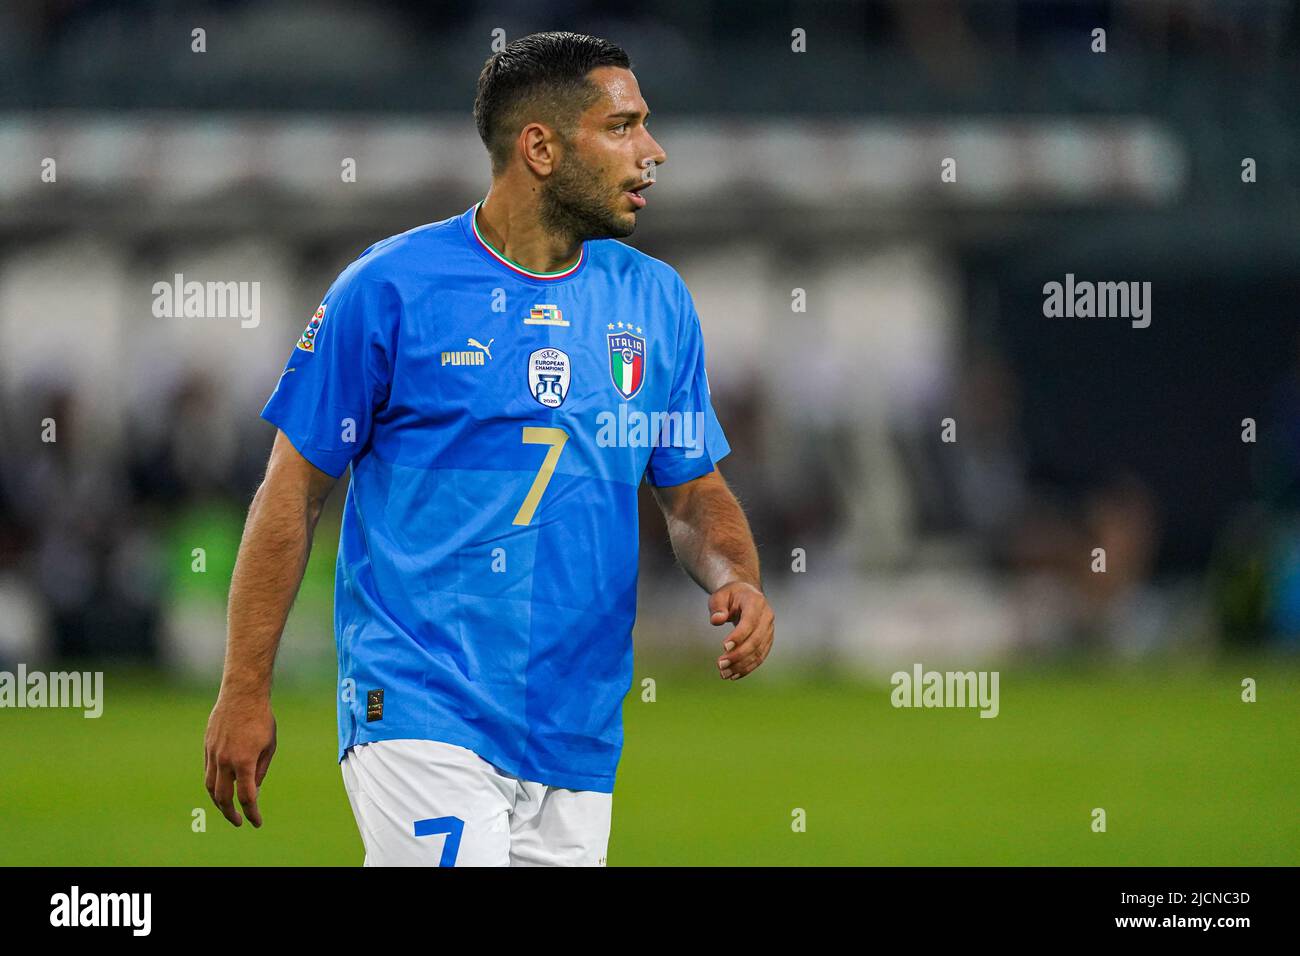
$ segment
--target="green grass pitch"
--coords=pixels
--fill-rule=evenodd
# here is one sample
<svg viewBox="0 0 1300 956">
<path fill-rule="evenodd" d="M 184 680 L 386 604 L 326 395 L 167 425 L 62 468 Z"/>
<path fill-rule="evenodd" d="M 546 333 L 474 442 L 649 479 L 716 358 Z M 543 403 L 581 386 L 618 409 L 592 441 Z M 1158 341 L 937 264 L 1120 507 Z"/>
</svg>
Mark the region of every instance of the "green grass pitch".
<svg viewBox="0 0 1300 956">
<path fill-rule="evenodd" d="M 1001 672 L 1001 715 L 982 720 L 974 710 L 894 710 L 887 685 L 762 673 L 741 682 L 725 682 L 676 667 L 639 666 L 625 706 L 626 742 L 614 799 L 609 865 L 1295 865 L 1300 863 L 1300 746 L 1300 666 L 1256 659 L 1203 666 Z M 334 757 L 333 685 L 328 678 L 278 685 L 274 700 L 280 744 L 261 796 L 265 827 L 232 829 L 210 803 L 202 782 L 202 737 L 214 690 L 110 671 L 106 676 L 104 716 L 90 721 L 75 710 L 0 710 L 0 863 L 7 865 L 360 865 L 363 855 Z M 1258 680 L 1258 702 L 1242 703 L 1240 681 L 1247 675 Z M 655 678 L 655 702 L 641 701 L 641 679 Z M 1092 810 L 1106 811 L 1106 833 L 1092 832 Z M 206 831 L 194 832 L 194 809 L 206 809 Z M 796 809 L 805 812 L 806 830 L 791 828 Z"/>
</svg>

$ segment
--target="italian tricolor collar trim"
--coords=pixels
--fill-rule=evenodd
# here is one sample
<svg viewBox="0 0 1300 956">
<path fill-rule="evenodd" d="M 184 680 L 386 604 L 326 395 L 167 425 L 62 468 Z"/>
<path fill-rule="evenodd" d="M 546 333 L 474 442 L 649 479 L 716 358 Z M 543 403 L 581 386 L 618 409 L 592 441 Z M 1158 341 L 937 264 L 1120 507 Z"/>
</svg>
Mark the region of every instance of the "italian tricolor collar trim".
<svg viewBox="0 0 1300 956">
<path fill-rule="evenodd" d="M 487 242 L 480 232 L 477 223 L 477 213 L 483 202 L 479 201 L 472 209 L 469 216 L 472 233 L 484 251 L 497 261 L 518 275 L 537 280 L 553 280 L 562 279 L 572 275 L 583 265 L 586 257 L 586 242 L 582 244 L 579 256 L 572 266 L 559 271 L 543 273 L 529 270 L 512 261 L 500 253 Z"/>
</svg>

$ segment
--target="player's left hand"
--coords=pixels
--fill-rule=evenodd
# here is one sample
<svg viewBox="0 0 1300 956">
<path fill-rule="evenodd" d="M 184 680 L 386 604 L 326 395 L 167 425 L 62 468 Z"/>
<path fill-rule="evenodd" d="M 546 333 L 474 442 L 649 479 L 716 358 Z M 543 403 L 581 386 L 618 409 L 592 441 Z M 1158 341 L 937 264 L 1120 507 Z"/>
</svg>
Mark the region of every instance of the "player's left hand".
<svg viewBox="0 0 1300 956">
<path fill-rule="evenodd" d="M 733 582 L 715 591 L 710 597 L 711 623 L 715 626 L 734 621 L 735 627 L 723 641 L 724 655 L 717 660 L 722 679 L 739 679 L 756 669 L 768 656 L 774 639 L 775 616 L 765 596 L 758 588 L 744 582 Z"/>
</svg>

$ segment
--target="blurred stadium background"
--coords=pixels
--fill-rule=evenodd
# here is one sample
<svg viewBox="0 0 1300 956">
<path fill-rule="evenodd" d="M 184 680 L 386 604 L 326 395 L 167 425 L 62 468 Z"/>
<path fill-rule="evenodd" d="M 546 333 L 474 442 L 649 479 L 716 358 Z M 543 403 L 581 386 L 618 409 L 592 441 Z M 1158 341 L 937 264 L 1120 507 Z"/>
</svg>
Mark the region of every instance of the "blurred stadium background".
<svg viewBox="0 0 1300 956">
<path fill-rule="evenodd" d="M 104 670 L 105 713 L 0 710 L 0 863 L 359 864 L 362 853 L 334 761 L 332 589 L 341 489 L 333 497 L 281 649 L 275 700 L 281 743 L 264 790 L 265 830 L 231 831 L 202 790 L 202 734 L 221 674 L 225 596 L 244 517 L 274 436 L 258 415 L 300 331 L 336 273 L 375 239 L 464 211 L 487 189 L 487 162 L 469 116 L 476 76 L 495 39 L 561 28 L 607 36 L 627 48 L 669 160 L 631 244 L 676 266 L 691 288 L 704 324 L 713 396 L 735 451 L 722 467 L 751 514 L 779 624 L 775 655 L 757 676 L 734 685 L 716 681 L 704 596 L 675 568 L 657 510 L 645 495 L 637 664 L 614 812 L 610 863 L 1296 864 L 1300 667 L 1300 185 L 1300 11 L 1278 0 L 822 3 L 673 0 L 648 6 L 513 0 L 496 3 L 9 0 L 0 13 L 0 667 Z M 891 709 L 887 676 L 916 662 L 933 669 L 999 668 L 1002 714 Z M 1043 317 L 1041 287 L 1065 278 L 1152 282 L 1152 323 Z M 153 285 L 185 280 L 260 283 L 260 320 L 155 317 Z M 1091 808 L 1108 808 L 1109 833 L 1089 831 Z M 1259 681 L 1259 703 L 1240 702 L 1242 678 Z M 208 809 L 207 833 L 191 832 L 192 808 Z M 791 831 L 794 809 L 808 811 L 807 833 Z M 1107 550 L 1106 573 L 1090 570 L 1095 547 Z"/>
</svg>

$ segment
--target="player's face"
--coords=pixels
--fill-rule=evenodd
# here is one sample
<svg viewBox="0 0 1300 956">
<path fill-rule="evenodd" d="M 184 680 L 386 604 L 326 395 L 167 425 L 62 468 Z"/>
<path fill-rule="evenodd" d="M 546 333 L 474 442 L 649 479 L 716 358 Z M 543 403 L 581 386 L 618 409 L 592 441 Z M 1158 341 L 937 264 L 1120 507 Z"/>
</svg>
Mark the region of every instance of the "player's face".
<svg viewBox="0 0 1300 956">
<path fill-rule="evenodd" d="M 645 127 L 649 110 L 641 95 L 635 76 L 628 70 L 615 67 L 602 67 L 590 72 L 588 79 L 601 90 L 601 98 L 581 115 L 573 136 L 564 140 L 565 148 L 551 175 L 544 182 L 542 196 L 542 216 L 549 227 L 570 233 L 578 240 L 628 236 L 635 228 L 637 211 L 646 205 L 645 193 L 652 181 L 653 167 L 666 163 L 666 154 Z"/>
</svg>

